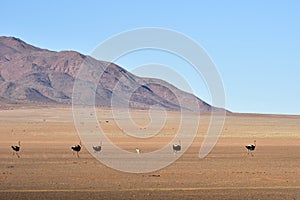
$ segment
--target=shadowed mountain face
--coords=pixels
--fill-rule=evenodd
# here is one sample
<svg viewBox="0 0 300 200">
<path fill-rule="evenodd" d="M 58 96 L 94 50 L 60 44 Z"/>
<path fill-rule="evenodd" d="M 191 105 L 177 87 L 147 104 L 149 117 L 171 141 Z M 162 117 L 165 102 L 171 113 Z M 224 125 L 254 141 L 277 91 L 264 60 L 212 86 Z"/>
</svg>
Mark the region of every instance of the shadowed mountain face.
<svg viewBox="0 0 300 200">
<path fill-rule="evenodd" d="M 107 107 L 115 106 L 120 107 L 127 107 L 139 109 L 148 109 L 151 107 L 161 108 L 169 110 L 190 110 L 195 111 L 193 107 L 188 105 L 198 104 L 201 112 L 209 112 L 214 108 L 191 94 L 181 91 L 170 84 L 164 81 L 158 79 L 144 78 L 137 77 L 124 69 L 112 63 L 96 60 L 91 57 L 72 51 L 66 51 L 56 52 L 38 48 L 30 45 L 14 37 L 0 37 L 0 106 L 9 104 L 14 105 L 45 104 L 49 103 L 54 104 L 72 104 L 72 99 L 73 87 L 80 67 L 97 68 L 96 75 L 92 70 L 88 70 L 89 73 L 85 76 L 81 76 L 77 79 L 88 87 L 78 93 L 83 97 L 92 98 L 88 88 L 92 76 L 97 80 L 96 86 L 93 90 L 96 106 Z"/>
</svg>

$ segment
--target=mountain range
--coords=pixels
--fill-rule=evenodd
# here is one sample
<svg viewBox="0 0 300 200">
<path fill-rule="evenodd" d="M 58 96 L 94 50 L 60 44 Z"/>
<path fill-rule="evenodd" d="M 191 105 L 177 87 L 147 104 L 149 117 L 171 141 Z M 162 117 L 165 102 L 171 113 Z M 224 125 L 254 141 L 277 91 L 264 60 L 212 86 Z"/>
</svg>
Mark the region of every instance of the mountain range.
<svg viewBox="0 0 300 200">
<path fill-rule="evenodd" d="M 195 103 L 199 106 L 201 112 L 209 112 L 214 109 L 218 109 L 208 104 L 192 94 L 180 90 L 168 83 L 162 80 L 151 78 L 143 78 L 135 75 L 115 64 L 104 61 L 97 60 L 89 56 L 73 51 L 63 51 L 57 52 L 39 48 L 26 43 L 18 38 L 2 36 L 0 39 L 0 108 L 4 109 L 15 106 L 44 105 L 68 105 L 72 104 L 73 87 L 79 71 L 84 64 L 90 67 L 97 66 L 100 76 L 95 89 L 95 105 L 99 107 L 111 107 L 112 98 L 114 95 L 114 106 L 124 107 L 128 107 L 136 109 L 148 109 L 154 106 L 169 110 L 181 110 L 194 111 L 193 107 L 188 105 Z M 81 77 L 80 81 L 86 83 L 90 82 L 89 77 Z"/>
</svg>

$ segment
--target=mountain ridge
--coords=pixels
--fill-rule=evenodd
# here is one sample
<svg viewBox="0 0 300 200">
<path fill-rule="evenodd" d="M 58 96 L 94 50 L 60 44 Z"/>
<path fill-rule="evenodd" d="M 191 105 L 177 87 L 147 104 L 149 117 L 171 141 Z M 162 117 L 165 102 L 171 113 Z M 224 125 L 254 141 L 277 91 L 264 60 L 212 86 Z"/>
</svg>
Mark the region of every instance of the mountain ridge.
<svg viewBox="0 0 300 200">
<path fill-rule="evenodd" d="M 174 86 L 160 79 L 148 78 L 142 78 L 130 73 L 116 64 L 98 60 L 75 51 L 51 51 L 47 49 L 43 49 L 30 45 L 18 38 L 2 36 L 0 38 L 0 108 L 6 105 L 27 105 L 31 103 L 42 104 L 52 104 L 67 105 L 72 103 L 73 87 L 79 71 L 83 65 L 88 65 L 92 67 L 97 67 L 100 71 L 99 81 L 95 90 L 95 105 L 101 107 L 112 107 L 111 103 L 113 94 L 119 107 L 128 106 L 135 109 L 148 109 L 154 106 L 169 110 L 180 110 L 195 111 L 189 104 L 198 103 L 201 112 L 207 112 L 220 109 L 211 106 L 192 94 L 180 90 Z M 83 83 L 88 83 L 91 77 L 82 77 Z M 181 106 L 179 102 L 183 102 Z"/>
</svg>

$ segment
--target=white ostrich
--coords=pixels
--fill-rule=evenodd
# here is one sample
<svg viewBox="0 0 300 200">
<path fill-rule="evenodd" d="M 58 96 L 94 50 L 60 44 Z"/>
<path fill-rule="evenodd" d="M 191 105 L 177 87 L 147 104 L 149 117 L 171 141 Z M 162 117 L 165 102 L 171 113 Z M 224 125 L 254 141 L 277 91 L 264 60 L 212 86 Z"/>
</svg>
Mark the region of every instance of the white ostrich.
<svg viewBox="0 0 300 200">
<path fill-rule="evenodd" d="M 135 149 L 137 154 L 141 154 L 139 153 L 141 152 L 139 148 L 137 148 Z"/>
</svg>

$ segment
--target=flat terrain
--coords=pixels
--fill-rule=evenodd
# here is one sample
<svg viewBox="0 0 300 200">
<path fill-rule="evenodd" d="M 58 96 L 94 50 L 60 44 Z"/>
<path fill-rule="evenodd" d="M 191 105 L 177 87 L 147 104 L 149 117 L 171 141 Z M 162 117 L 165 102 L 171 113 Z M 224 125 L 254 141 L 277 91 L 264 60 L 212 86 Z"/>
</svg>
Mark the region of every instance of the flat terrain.
<svg viewBox="0 0 300 200">
<path fill-rule="evenodd" d="M 198 159 L 199 150 L 208 126 L 210 117 L 207 115 L 201 116 L 200 123 L 196 138 L 190 148 L 174 163 L 155 172 L 134 174 L 117 171 L 106 166 L 93 157 L 84 147 L 79 154 L 79 158 L 72 154 L 70 147 L 80 141 L 73 122 L 72 111 L 68 108 L 56 108 L 50 109 L 44 108 L 42 109 L 28 109 L 6 110 L 0 111 L 0 199 L 116 199 L 300 199 L 300 116 L 230 114 L 227 118 L 220 138 L 211 153 L 203 159 Z M 134 152 L 137 146 L 141 149 L 142 153 L 157 150 L 168 143 L 177 131 L 179 114 L 170 112 L 159 133 L 151 138 L 139 139 L 126 136 L 121 130 L 128 127 L 118 127 L 110 110 L 97 110 L 99 125 L 113 142 L 127 151 Z M 132 111 L 131 116 L 135 123 L 147 130 L 147 126 L 151 121 L 147 111 Z M 244 146 L 252 142 L 257 140 L 257 149 L 253 152 L 254 156 L 248 155 Z M 16 145 L 19 140 L 21 141 L 20 159 L 12 155 L 11 145 Z M 96 156 L 105 156 L 106 144 L 102 143 L 103 151 Z M 184 127 L 187 133 L 191 132 L 193 127 Z M 174 156 L 172 150 L 170 145 L 170 156 Z M 122 118 L 125 122 L 130 119 Z M 191 119 L 196 116 L 190 114 Z M 157 117 L 162 115 L 157 112 Z M 153 126 L 158 122 L 154 121 Z"/>
</svg>

